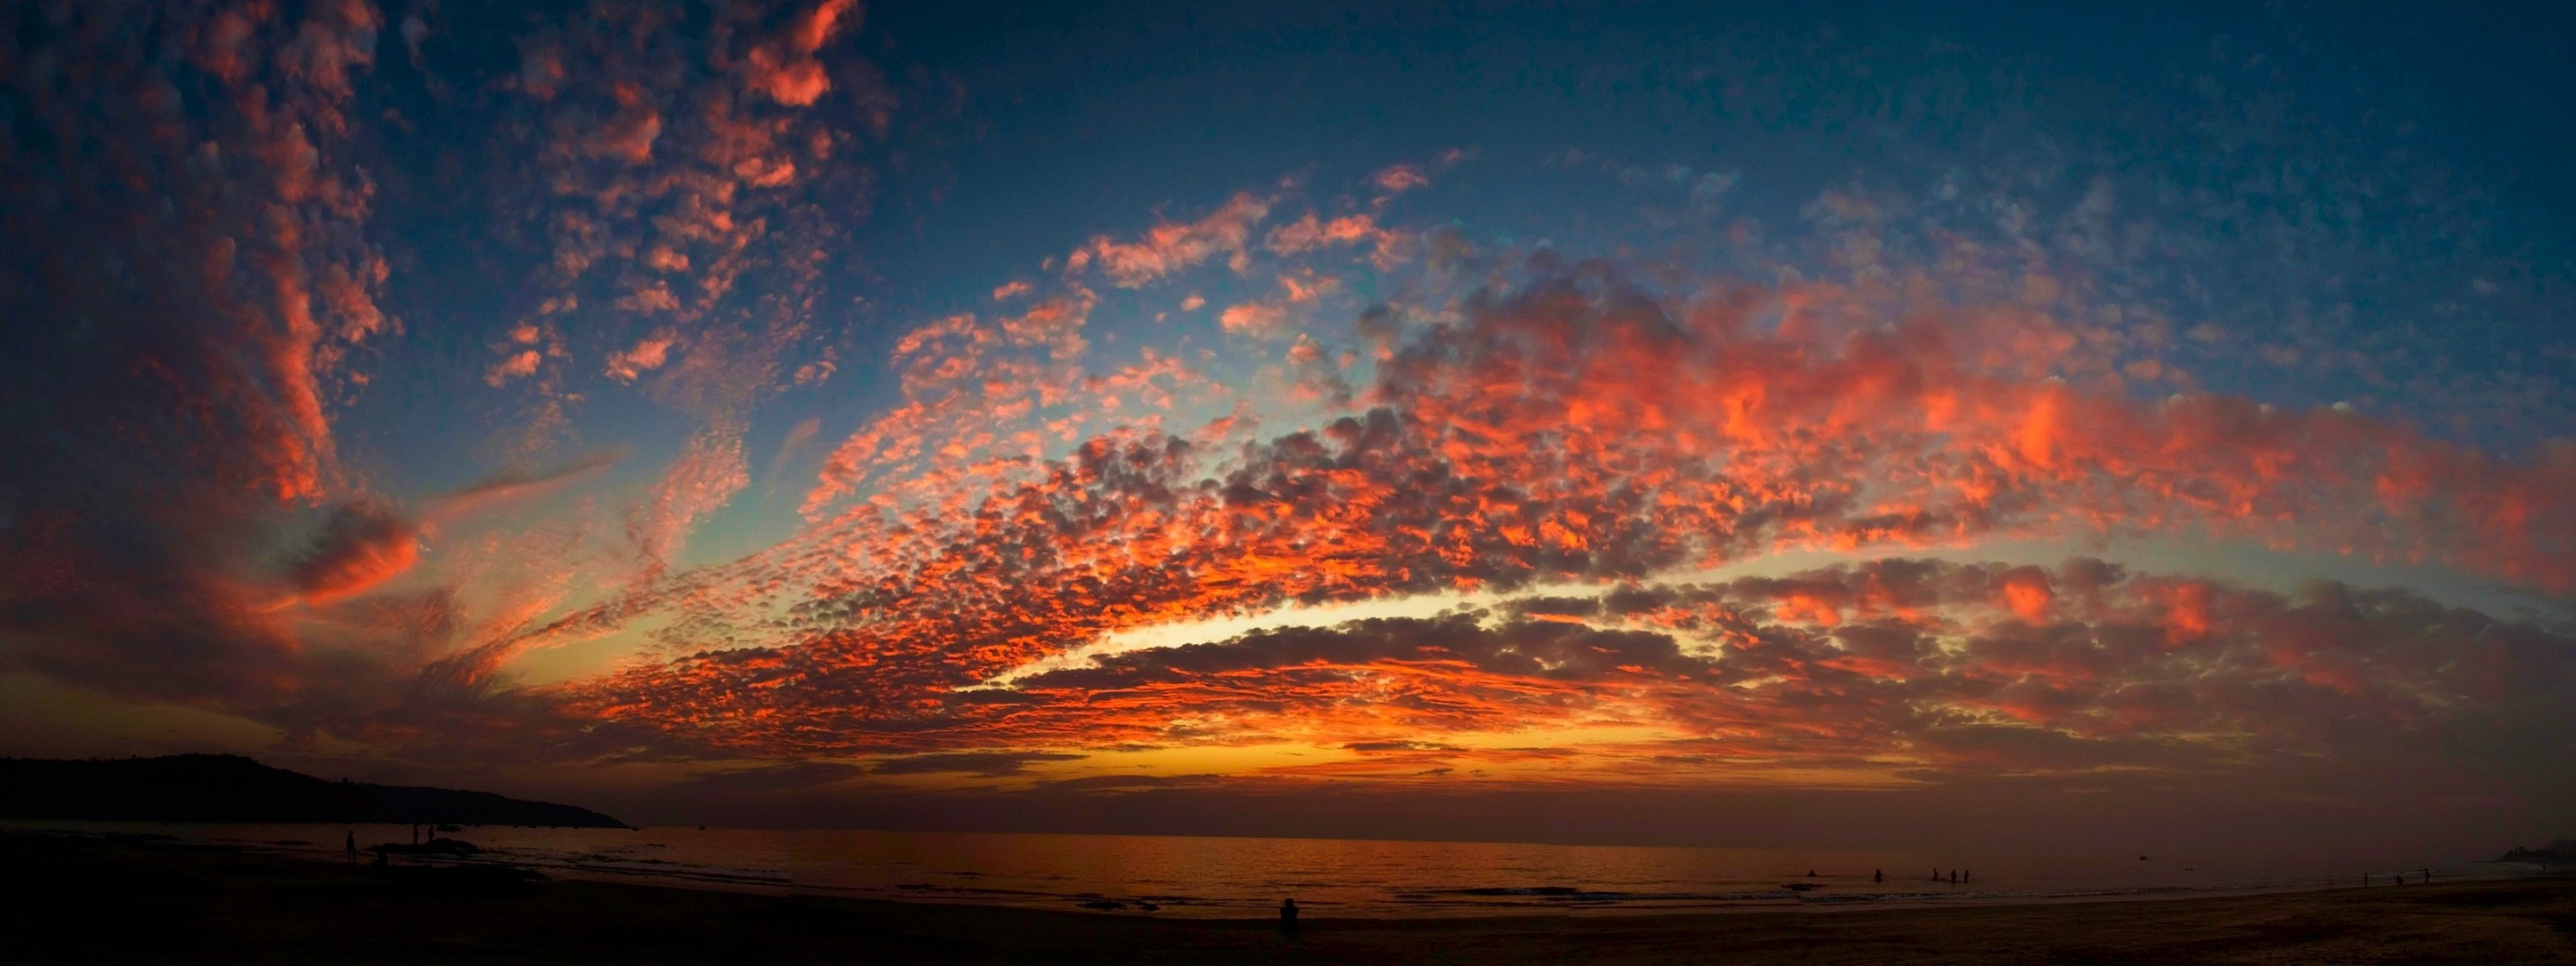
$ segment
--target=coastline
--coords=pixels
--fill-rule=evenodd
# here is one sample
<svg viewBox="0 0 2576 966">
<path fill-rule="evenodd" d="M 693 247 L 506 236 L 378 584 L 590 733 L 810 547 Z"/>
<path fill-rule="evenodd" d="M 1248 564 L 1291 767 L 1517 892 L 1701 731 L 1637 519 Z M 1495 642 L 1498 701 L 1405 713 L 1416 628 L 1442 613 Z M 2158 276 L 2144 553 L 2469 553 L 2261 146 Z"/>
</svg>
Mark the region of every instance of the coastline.
<svg viewBox="0 0 2576 966">
<path fill-rule="evenodd" d="M 1761 854 L 1759 850 L 1649 849 L 1615 872 L 1603 869 L 1596 848 L 1523 844 L 1332 840 L 1250 838 L 658 828 L 594 834 L 595 830 L 475 827 L 461 833 L 481 847 L 423 860 L 517 866 L 548 877 L 784 896 L 813 896 L 1209 919 L 1268 918 L 1281 895 L 1295 895 L 1310 915 L 1338 918 L 1485 918 L 1520 915 L 1608 916 L 1795 912 L 1829 914 L 1871 909 L 1949 909 L 1978 906 L 2147 901 L 2289 893 L 2362 887 L 2362 875 L 2299 874 L 2296 864 L 2258 863 L 2215 867 L 2185 858 L 2158 872 L 2059 859 L 2001 863 L 2002 875 L 1959 882 L 1875 878 L 1856 869 L 1923 862 L 1926 857 L 1868 854 Z M 0 831 L 118 837 L 239 849 L 306 862 L 339 863 L 345 826 L 285 823 L 0 822 Z M 2433 876 L 2443 882 L 2506 879 L 2529 874 L 2530 868 L 2490 862 L 2447 865 Z M 419 827 L 354 826 L 361 843 L 389 842 L 397 854 Z M 2391 885 L 2391 869 L 2371 873 L 2377 887 Z M 2408 869 L 2408 882 L 2420 885 L 2425 869 Z"/>
<path fill-rule="evenodd" d="M 36 897 L 0 910 L 0 924 L 29 961 L 538 962 L 746 960 L 908 962 L 1404 962 L 1408 964 L 1555 962 L 2236 962 L 2303 963 L 2398 961 L 2576 963 L 2576 878 L 2565 875 L 2405 886 L 2136 901 L 1987 904 L 1934 908 L 1863 908 L 1820 917 L 1786 909 L 1605 916 L 1533 915 L 1405 919 L 1310 918 L 1292 939 L 1265 920 L 1160 918 L 1067 911 L 698 889 L 575 879 L 524 880 L 497 866 L 352 868 L 222 846 L 0 832 L 0 860 Z"/>
</svg>

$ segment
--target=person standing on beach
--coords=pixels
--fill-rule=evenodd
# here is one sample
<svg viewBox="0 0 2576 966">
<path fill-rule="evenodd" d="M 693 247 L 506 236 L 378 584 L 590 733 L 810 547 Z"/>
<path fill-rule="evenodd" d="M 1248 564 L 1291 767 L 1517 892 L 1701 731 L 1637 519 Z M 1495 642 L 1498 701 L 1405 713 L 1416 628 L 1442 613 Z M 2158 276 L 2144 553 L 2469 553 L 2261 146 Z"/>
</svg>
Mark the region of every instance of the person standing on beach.
<svg viewBox="0 0 2576 966">
<path fill-rule="evenodd" d="M 1873 870 L 1873 884 L 1883 883 L 1883 870 Z"/>
<path fill-rule="evenodd" d="M 1294 898 L 1285 898 L 1279 909 L 1279 927 L 1283 933 L 1294 935 L 1298 930 L 1298 922 L 1299 910 Z"/>
<path fill-rule="evenodd" d="M 350 831 L 347 836 L 346 843 L 346 854 L 348 863 L 353 866 L 357 865 L 358 851 L 354 837 L 354 831 Z"/>
</svg>

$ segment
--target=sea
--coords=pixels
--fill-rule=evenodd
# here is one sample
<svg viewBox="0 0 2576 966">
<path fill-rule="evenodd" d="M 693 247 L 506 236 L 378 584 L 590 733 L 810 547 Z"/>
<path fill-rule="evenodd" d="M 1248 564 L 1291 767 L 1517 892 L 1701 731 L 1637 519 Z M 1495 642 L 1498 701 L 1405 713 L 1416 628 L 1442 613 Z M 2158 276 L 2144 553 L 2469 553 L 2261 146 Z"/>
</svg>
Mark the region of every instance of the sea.
<svg viewBox="0 0 2576 966">
<path fill-rule="evenodd" d="M 1926 852 L 1626 846 L 1226 837 L 695 828 L 567 829 L 471 826 L 441 835 L 471 842 L 481 850 L 469 860 L 533 868 L 551 877 L 739 891 L 1080 910 L 1166 917 L 1235 918 L 1270 916 L 1283 898 L 1293 897 L 1307 916 L 1397 918 L 1554 914 L 1584 915 L 1801 909 L 1808 910 L 2161 898 L 2359 887 L 2366 871 L 2383 888 L 2402 870 L 2409 881 L 2508 877 L 2529 871 L 2519 864 L 2463 863 L 2419 869 L 2331 870 L 2182 855 L 1945 856 Z M 92 835 L 152 836 L 323 862 L 344 862 L 347 835 L 361 845 L 410 842 L 411 827 L 394 825 L 6 821 L 0 828 Z"/>
</svg>

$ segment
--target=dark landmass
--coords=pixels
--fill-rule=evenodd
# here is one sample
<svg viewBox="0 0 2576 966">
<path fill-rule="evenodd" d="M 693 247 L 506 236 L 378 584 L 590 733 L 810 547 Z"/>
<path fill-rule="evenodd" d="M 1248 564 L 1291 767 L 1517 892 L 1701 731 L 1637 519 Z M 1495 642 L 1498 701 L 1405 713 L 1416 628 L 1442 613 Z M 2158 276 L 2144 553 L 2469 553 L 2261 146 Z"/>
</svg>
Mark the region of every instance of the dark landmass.
<svg viewBox="0 0 2576 966">
<path fill-rule="evenodd" d="M 1163 920 L 1140 914 L 1099 914 L 676 889 L 632 884 L 548 880 L 492 864 L 352 866 L 139 838 L 0 833 L 0 862 L 30 897 L 0 904 L 7 962 L 512 963 L 1202 963 L 1603 964 L 1652 963 L 1835 964 L 2576 963 L 2576 875 L 2174 900 L 1851 911 L 1415 920 L 1337 920 L 1313 910 L 1293 938 L 1260 920 Z"/>
<path fill-rule="evenodd" d="M 573 806 L 513 799 L 485 792 L 330 781 L 264 765 L 241 756 L 194 754 L 117 760 L 0 759 L 0 819 L 245 822 L 447 823 L 605 828 L 627 827 L 610 816 Z"/>
<path fill-rule="evenodd" d="M 2499 862 L 2525 862 L 2546 865 L 2565 865 L 2576 864 L 2576 840 L 2560 839 L 2538 849 L 2515 847 L 2495 860 Z"/>
</svg>

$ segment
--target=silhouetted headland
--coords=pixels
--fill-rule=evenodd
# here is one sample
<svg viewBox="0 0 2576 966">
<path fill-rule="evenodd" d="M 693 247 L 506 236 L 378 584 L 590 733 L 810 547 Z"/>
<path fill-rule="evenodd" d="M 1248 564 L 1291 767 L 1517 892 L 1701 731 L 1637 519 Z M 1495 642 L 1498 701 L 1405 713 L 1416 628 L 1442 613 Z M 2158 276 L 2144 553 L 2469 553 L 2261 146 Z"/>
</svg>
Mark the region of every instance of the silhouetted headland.
<svg viewBox="0 0 2576 966">
<path fill-rule="evenodd" d="M 514 799 L 486 792 L 331 781 L 268 766 L 242 756 L 189 754 L 162 757 L 109 760 L 0 759 L 0 818 L 113 821 L 447 823 L 602 828 L 629 827 L 611 816 L 574 806 Z"/>
<path fill-rule="evenodd" d="M 2515 847 L 2494 860 L 2500 862 L 2523 862 L 2551 866 L 2576 865 L 2576 839 L 2560 839 L 2538 849 Z"/>
</svg>

